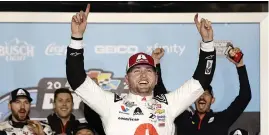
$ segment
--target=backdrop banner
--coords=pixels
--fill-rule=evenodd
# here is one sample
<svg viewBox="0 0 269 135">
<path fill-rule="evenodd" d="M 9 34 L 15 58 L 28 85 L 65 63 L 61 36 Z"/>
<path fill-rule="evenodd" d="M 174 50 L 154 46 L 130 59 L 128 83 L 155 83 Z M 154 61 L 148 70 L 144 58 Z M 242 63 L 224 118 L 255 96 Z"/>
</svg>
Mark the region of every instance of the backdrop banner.
<svg viewBox="0 0 269 135">
<path fill-rule="evenodd" d="M 199 45 L 201 38 L 194 24 L 186 23 L 167 24 L 119 23 L 89 23 L 86 31 L 84 35 L 85 53 L 85 69 L 88 75 L 94 75 L 98 77 L 100 85 L 104 90 L 113 91 L 119 93 L 124 93 L 128 92 L 128 86 L 124 83 L 125 70 L 128 58 L 133 54 L 139 52 L 145 52 L 149 54 L 157 47 L 162 47 L 165 51 L 165 55 L 161 60 L 162 74 L 163 80 L 166 87 L 169 91 L 173 91 L 184 83 L 188 79 L 192 77 L 198 61 L 199 49 Z M 70 30 L 70 23 L 1 23 L 0 28 L 2 32 L 0 40 L 0 66 L 1 64 L 0 77 L 1 84 L 0 91 L 0 121 L 4 121 L 10 114 L 10 110 L 8 109 L 9 95 L 12 90 L 20 87 L 29 90 L 33 99 L 30 116 L 32 119 L 43 120 L 52 112 L 53 94 L 56 88 L 69 87 L 66 77 L 65 69 L 66 49 L 70 42 L 71 33 Z M 227 42 L 231 42 L 242 50 L 244 54 L 244 62 L 247 69 L 252 92 L 252 98 L 244 113 L 236 122 L 230 130 L 239 127 L 248 130 L 253 135 L 260 131 L 260 49 L 260 25 L 257 23 L 233 23 L 227 24 L 219 23 L 213 25 L 214 32 L 215 46 L 217 50 L 217 63 L 212 85 L 216 101 L 212 106 L 213 111 L 221 111 L 227 108 L 239 93 L 239 80 L 235 65 L 228 61 L 224 54 Z M 74 113 L 80 120 L 84 121 L 82 101 L 74 93 Z"/>
</svg>

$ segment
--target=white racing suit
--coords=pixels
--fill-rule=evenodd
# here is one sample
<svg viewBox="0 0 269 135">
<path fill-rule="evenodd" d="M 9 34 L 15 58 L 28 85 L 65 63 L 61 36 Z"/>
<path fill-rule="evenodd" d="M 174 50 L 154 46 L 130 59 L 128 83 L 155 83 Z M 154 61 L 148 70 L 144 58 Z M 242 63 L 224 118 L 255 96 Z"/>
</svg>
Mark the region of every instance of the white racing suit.
<svg viewBox="0 0 269 135">
<path fill-rule="evenodd" d="M 168 94 L 162 94 L 155 97 L 150 96 L 146 97 L 143 97 L 129 93 L 127 96 L 121 97 L 111 92 L 102 90 L 98 85 L 87 76 L 84 69 L 82 41 L 73 40 L 72 39 L 67 51 L 66 69 L 68 82 L 77 95 L 89 106 L 100 115 L 103 123 L 104 129 L 107 135 L 174 135 L 175 130 L 174 119 L 185 110 L 204 92 L 203 88 L 206 88 L 207 84 L 204 83 L 210 83 L 212 79 L 215 67 L 215 53 L 213 45 L 213 42 L 207 43 L 203 43 L 201 48 L 208 52 L 200 51 L 200 57 L 196 71 L 193 77 L 184 83 L 182 86 Z M 199 67 L 199 64 L 201 59 L 206 62 Z M 210 63 L 204 58 L 210 56 Z M 201 58 L 201 52 L 206 55 Z"/>
<path fill-rule="evenodd" d="M 8 135 L 34 135 L 29 129 L 26 123 L 25 124 L 23 123 L 17 123 L 12 121 L 11 118 L 9 118 L 10 120 L 2 122 L 1 124 L 0 122 L 0 131 L 6 131 L 4 132 Z M 40 122 L 41 126 L 43 127 L 43 131 L 45 134 L 46 135 L 53 135 L 53 133 L 49 125 L 44 123 L 45 122 Z"/>
</svg>

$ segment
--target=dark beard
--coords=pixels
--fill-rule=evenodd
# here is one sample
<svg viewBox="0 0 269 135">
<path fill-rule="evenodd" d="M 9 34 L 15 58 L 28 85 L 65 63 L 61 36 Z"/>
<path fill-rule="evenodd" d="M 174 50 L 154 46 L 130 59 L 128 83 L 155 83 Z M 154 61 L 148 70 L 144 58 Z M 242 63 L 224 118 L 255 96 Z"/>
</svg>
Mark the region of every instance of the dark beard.
<svg viewBox="0 0 269 135">
<path fill-rule="evenodd" d="M 20 111 L 16 112 L 15 111 L 11 109 L 12 115 L 17 121 L 21 122 L 27 120 L 30 112 L 30 109 L 29 111 L 24 119 L 20 119 L 19 115 L 18 117 L 18 112 Z"/>
</svg>

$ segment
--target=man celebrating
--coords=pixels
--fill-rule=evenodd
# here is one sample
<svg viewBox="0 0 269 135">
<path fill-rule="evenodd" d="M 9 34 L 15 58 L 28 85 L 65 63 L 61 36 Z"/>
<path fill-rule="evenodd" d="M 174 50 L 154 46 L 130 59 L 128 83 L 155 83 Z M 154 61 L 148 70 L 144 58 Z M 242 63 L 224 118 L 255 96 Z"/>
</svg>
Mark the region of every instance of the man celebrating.
<svg viewBox="0 0 269 135">
<path fill-rule="evenodd" d="M 31 135 L 51 135 L 52 133 L 50 126 L 44 123 L 36 121 L 29 120 L 30 107 L 32 99 L 28 91 L 24 89 L 20 88 L 19 88 L 12 91 L 10 96 L 11 98 L 10 102 L 8 106 L 12 113 L 10 117 L 9 116 L 9 121 L 7 121 L 0 123 L 0 131 L 2 130 L 6 132 L 7 135 L 22 135 L 26 134 Z"/>
<path fill-rule="evenodd" d="M 72 94 L 70 90 L 66 88 L 59 88 L 61 89 L 57 89 L 54 93 L 54 100 L 53 107 L 54 113 L 48 116 L 47 118 L 48 122 L 52 129 L 57 135 L 60 134 L 65 134 L 72 135 L 75 130 L 76 126 L 79 125 L 79 122 L 72 113 L 74 103 Z"/>
<path fill-rule="evenodd" d="M 232 125 L 239 117 L 247 106 L 251 99 L 251 90 L 246 69 L 246 67 L 243 62 L 243 58 L 239 63 L 228 57 L 227 57 L 229 61 L 235 64 L 238 74 L 239 78 L 240 88 L 239 94 L 231 104 L 228 108 L 220 112 L 214 112 L 211 109 L 211 105 L 214 103 L 215 99 L 212 89 L 212 87 L 207 88 L 201 97 L 197 99 L 195 103 L 196 110 L 193 115 L 191 112 L 186 111 L 176 118 L 175 122 L 177 126 L 177 129 L 180 135 L 227 135 L 229 130 Z M 236 53 L 242 51 L 238 48 L 234 48 L 233 51 Z"/>
<path fill-rule="evenodd" d="M 83 101 L 100 115 L 107 135 L 144 135 L 147 133 L 153 135 L 173 135 L 175 131 L 174 120 L 177 116 L 190 106 L 204 91 L 208 87 L 211 82 L 215 68 L 215 51 L 213 45 L 213 32 L 209 21 L 202 19 L 199 31 L 203 39 L 201 46 L 199 62 L 193 77 L 187 81 L 178 89 L 168 94 L 163 94 L 153 97 L 153 90 L 157 82 L 157 78 L 156 67 L 153 59 L 151 56 L 141 52 L 133 55 L 129 58 L 127 67 L 125 80 L 129 87 L 130 91 L 127 96 L 121 97 L 111 92 L 102 90 L 93 80 L 86 75 L 84 68 L 83 45 L 82 41 L 84 32 L 86 31 L 87 19 L 90 8 L 89 4 L 84 14 L 83 10 L 73 16 L 71 26 L 72 32 L 71 43 L 67 49 L 66 69 L 68 82 L 77 95 L 80 96 Z"/>
<path fill-rule="evenodd" d="M 164 55 L 164 49 L 162 48 L 156 48 L 156 49 L 152 51 L 152 55 L 151 55 L 154 60 L 155 65 L 156 63 L 156 68 L 158 77 L 157 81 L 158 80 L 157 84 L 155 86 L 153 96 L 154 94 L 154 97 L 161 94 L 166 94 L 167 92 L 167 91 L 163 83 L 161 75 L 161 70 L 160 61 L 161 59 Z M 97 135 L 105 135 L 104 128 L 103 130 L 102 122 L 99 115 L 86 104 L 84 102 L 84 114 L 85 118 L 90 126 L 99 134 Z M 92 80 L 98 85 L 99 85 L 98 80 L 96 77 L 91 77 Z"/>
</svg>

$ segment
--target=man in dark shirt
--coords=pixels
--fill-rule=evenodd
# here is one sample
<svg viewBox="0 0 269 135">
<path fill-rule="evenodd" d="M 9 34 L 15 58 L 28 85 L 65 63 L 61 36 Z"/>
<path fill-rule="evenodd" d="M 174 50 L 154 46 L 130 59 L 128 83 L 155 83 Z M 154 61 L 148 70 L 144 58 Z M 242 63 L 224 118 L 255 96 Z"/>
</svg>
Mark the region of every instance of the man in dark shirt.
<svg viewBox="0 0 269 135">
<path fill-rule="evenodd" d="M 78 121 L 72 113 L 74 103 L 73 101 L 73 97 L 70 90 L 66 88 L 59 88 L 61 89 L 57 89 L 54 93 L 54 100 L 53 105 L 54 109 L 54 113 L 50 114 L 47 118 L 48 122 L 55 134 L 62 134 L 73 135 L 75 128 L 80 122 Z"/>
<path fill-rule="evenodd" d="M 213 103 L 214 103 L 215 99 L 211 86 L 209 86 L 202 96 L 199 97 L 195 103 L 196 110 L 194 114 L 188 111 L 186 111 L 176 118 L 175 122 L 178 134 L 179 135 L 227 135 L 230 127 L 238 118 L 242 114 L 244 110 L 247 106 L 251 99 L 251 89 L 249 83 L 246 67 L 243 62 L 243 58 L 239 63 L 234 62 L 231 58 L 227 57 L 231 62 L 235 64 L 239 77 L 240 89 L 239 94 L 231 104 L 228 108 L 220 112 L 214 112 L 210 108 Z M 241 51 L 237 48 L 235 48 L 236 53 Z"/>
</svg>

